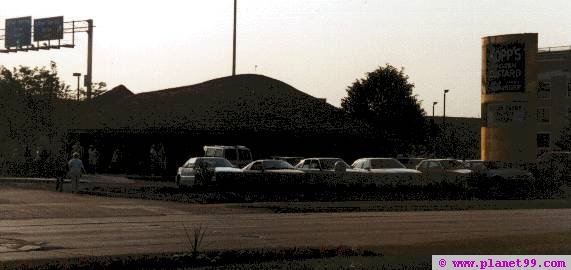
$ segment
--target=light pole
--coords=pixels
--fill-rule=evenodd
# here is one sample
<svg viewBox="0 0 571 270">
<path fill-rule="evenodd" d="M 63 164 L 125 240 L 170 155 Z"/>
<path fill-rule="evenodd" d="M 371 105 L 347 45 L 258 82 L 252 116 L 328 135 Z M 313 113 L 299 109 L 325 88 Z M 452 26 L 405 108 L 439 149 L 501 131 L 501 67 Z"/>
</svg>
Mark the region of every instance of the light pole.
<svg viewBox="0 0 571 270">
<path fill-rule="evenodd" d="M 434 122 L 435 112 L 435 105 L 439 104 L 437 103 L 439 102 L 433 102 L 432 109 L 432 114 L 433 120 Z"/>
<path fill-rule="evenodd" d="M 81 73 L 73 73 L 73 76 L 77 77 L 77 99 L 79 102 L 80 98 L 80 81 Z"/>
<path fill-rule="evenodd" d="M 232 76 L 235 76 L 236 74 L 236 33 L 237 7 L 237 0 L 234 0 L 234 11 L 233 38 L 233 59 L 232 72 Z"/>
<path fill-rule="evenodd" d="M 444 91 L 443 98 L 443 122 L 445 125 L 446 119 L 446 95 L 449 91 L 449 89 L 445 89 Z"/>
</svg>

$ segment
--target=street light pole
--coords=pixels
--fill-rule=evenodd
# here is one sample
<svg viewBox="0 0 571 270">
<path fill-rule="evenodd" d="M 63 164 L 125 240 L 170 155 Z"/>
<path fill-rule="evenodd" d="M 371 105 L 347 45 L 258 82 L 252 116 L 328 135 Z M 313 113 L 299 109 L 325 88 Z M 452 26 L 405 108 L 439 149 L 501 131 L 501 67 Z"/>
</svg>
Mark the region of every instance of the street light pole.
<svg viewBox="0 0 571 270">
<path fill-rule="evenodd" d="M 432 110 L 432 114 L 433 120 L 434 122 L 435 112 L 435 105 L 439 104 L 437 103 L 439 102 L 433 102 Z"/>
<path fill-rule="evenodd" d="M 73 76 L 77 77 L 77 101 L 81 100 L 80 99 L 80 81 L 81 73 L 73 73 Z"/>
<path fill-rule="evenodd" d="M 86 96 L 87 100 L 90 100 L 92 96 L 92 66 L 93 44 L 93 20 L 89 19 L 88 21 L 87 19 L 88 28 L 87 32 L 88 36 L 88 42 L 87 69 L 87 73 L 86 78 L 85 76 L 84 86 L 86 86 Z"/>
<path fill-rule="evenodd" d="M 237 12 L 237 0 L 234 0 L 234 18 L 233 37 L 233 59 L 232 72 L 232 76 L 235 76 L 236 74 L 236 30 Z"/>
<path fill-rule="evenodd" d="M 444 91 L 443 98 L 443 122 L 445 125 L 446 121 L 446 95 L 449 91 L 449 89 L 445 89 Z"/>
</svg>

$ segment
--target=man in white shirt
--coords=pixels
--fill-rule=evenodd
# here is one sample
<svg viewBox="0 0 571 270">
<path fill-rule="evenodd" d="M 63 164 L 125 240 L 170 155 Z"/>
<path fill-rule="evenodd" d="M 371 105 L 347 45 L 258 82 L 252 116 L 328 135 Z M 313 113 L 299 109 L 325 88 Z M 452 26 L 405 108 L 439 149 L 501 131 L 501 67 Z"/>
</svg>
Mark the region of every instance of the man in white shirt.
<svg viewBox="0 0 571 270">
<path fill-rule="evenodd" d="M 85 172 L 85 169 L 82 162 L 79 158 L 79 153 L 75 152 L 74 154 L 73 152 L 73 158 L 68 162 L 69 172 L 72 184 L 72 192 L 75 193 L 78 191 L 79 187 L 79 180 L 81 176 L 82 173 Z"/>
</svg>

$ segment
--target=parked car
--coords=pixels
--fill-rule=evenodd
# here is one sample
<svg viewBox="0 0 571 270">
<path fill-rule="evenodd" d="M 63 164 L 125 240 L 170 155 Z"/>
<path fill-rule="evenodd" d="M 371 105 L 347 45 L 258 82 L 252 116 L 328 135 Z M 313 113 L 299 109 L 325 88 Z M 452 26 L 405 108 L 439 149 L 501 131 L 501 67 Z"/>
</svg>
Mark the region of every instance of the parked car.
<svg viewBox="0 0 571 270">
<path fill-rule="evenodd" d="M 304 157 L 298 157 L 280 156 L 272 156 L 271 158 L 275 160 L 282 160 L 287 162 L 291 165 L 294 166 L 300 162 L 303 158 Z"/>
<path fill-rule="evenodd" d="M 464 185 L 467 185 L 467 180 L 472 177 L 472 171 L 461 167 L 462 162 L 455 159 L 427 159 L 422 161 L 417 165 L 416 169 L 422 173 L 428 181 L 435 182 L 446 182 L 457 183 L 462 180 Z"/>
<path fill-rule="evenodd" d="M 342 171 L 357 171 L 350 167 L 346 162 L 339 158 L 308 158 L 300 161 L 295 167 L 297 169 L 306 172 L 333 172 L 341 170 Z M 337 168 L 335 167 L 337 163 Z"/>
<path fill-rule="evenodd" d="M 397 160 L 402 163 L 405 167 L 411 169 L 415 169 L 416 167 L 421 161 L 427 159 L 425 158 L 410 158 L 412 157 L 401 158 L 397 157 Z"/>
<path fill-rule="evenodd" d="M 537 160 L 537 173 L 542 176 L 547 177 L 553 180 L 562 184 L 571 182 L 571 152 L 567 151 L 550 151 L 541 155 Z"/>
<path fill-rule="evenodd" d="M 394 186 L 399 185 L 421 185 L 422 183 L 420 179 L 421 172 L 417 170 L 407 168 L 397 160 L 393 158 L 362 158 L 355 161 L 352 165 L 353 169 L 372 175 L 369 180 L 373 180 L 373 183 L 378 186 L 383 186 L 390 185 Z"/>
<path fill-rule="evenodd" d="M 512 168 L 511 164 L 499 161 L 468 160 L 466 160 L 462 165 L 462 167 L 471 170 L 475 175 L 484 177 L 490 179 L 503 180 L 526 181 L 534 180 L 533 176 L 530 172 L 517 168 Z"/>
<path fill-rule="evenodd" d="M 522 169 L 512 167 L 512 164 L 499 161 L 467 160 L 462 165 L 462 167 L 474 171 L 474 181 L 471 186 L 479 192 L 479 196 L 488 197 L 495 197 L 503 195 L 522 195 L 529 194 L 533 189 L 535 183 L 535 179 L 531 173 Z"/>
<path fill-rule="evenodd" d="M 216 182 L 216 174 L 220 172 L 241 172 L 240 168 L 235 168 L 229 161 L 223 158 L 213 157 L 193 157 L 184 163 L 184 165 L 178 168 L 176 179 L 176 183 L 179 187 L 186 186 L 194 187 L 197 186 L 205 186 L 213 182 Z"/>
<path fill-rule="evenodd" d="M 420 174 L 421 172 L 415 169 L 409 169 L 396 159 L 392 158 L 362 158 L 357 160 L 352 164 L 352 168 L 363 171 L 374 173 L 407 174 Z"/>
<path fill-rule="evenodd" d="M 257 160 L 250 163 L 243 168 L 242 167 L 242 171 L 247 172 L 275 172 L 296 173 L 302 173 L 295 169 L 292 165 L 285 161 L 279 160 L 266 159 L 264 160 Z"/>
<path fill-rule="evenodd" d="M 214 146 L 204 146 L 203 148 L 204 152 L 204 156 L 209 157 L 217 157 L 224 158 L 231 162 L 234 165 L 239 168 L 241 168 L 249 163 L 253 161 L 250 149 L 244 146 L 230 146 L 216 145 Z"/>
</svg>

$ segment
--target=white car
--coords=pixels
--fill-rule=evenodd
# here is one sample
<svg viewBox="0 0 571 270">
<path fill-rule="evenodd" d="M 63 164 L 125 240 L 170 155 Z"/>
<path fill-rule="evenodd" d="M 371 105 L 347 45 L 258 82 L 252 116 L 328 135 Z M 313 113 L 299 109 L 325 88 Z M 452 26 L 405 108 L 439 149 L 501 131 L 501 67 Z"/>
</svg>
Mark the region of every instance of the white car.
<svg viewBox="0 0 571 270">
<path fill-rule="evenodd" d="M 229 161 L 223 158 L 213 157 L 192 157 L 184 165 L 178 168 L 176 179 L 176 182 L 179 187 L 186 186 L 194 187 L 197 186 L 203 186 L 216 181 L 216 174 L 220 172 L 243 172 L 238 168 L 234 167 Z M 201 175 L 200 170 L 205 170 Z"/>
<path fill-rule="evenodd" d="M 273 160 L 267 159 L 265 160 L 258 160 L 254 161 L 242 168 L 242 171 L 247 172 L 268 172 L 289 173 L 302 173 L 295 169 L 292 165 L 285 161 L 281 160 Z"/>
<path fill-rule="evenodd" d="M 396 174 L 421 174 L 421 172 L 417 170 L 413 169 L 409 169 L 396 159 L 392 158 L 362 158 L 355 161 L 352 165 L 353 168 L 362 171 L 373 173 Z"/>
<path fill-rule="evenodd" d="M 404 165 L 394 158 L 362 158 L 355 161 L 352 165 L 353 169 L 357 170 L 368 175 L 367 179 L 376 185 L 381 186 L 386 185 L 390 185 L 394 186 L 399 185 L 422 185 L 421 177 L 422 173 L 418 170 L 406 168 Z"/>
<path fill-rule="evenodd" d="M 318 172 L 334 172 L 338 170 L 350 172 L 354 172 L 357 170 L 352 169 L 343 159 L 337 158 L 308 158 L 300 161 L 295 167 L 297 169 L 301 171 L 309 173 Z"/>
</svg>

